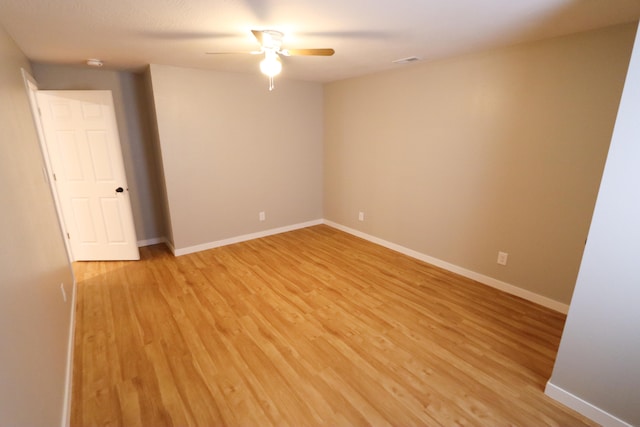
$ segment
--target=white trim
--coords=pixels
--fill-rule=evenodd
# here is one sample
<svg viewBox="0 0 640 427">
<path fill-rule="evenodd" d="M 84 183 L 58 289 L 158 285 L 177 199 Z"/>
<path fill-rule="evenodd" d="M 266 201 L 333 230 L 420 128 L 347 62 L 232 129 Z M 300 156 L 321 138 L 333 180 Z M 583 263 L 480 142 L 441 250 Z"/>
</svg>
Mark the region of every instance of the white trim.
<svg viewBox="0 0 640 427">
<path fill-rule="evenodd" d="M 74 345 L 75 330 L 76 322 L 76 299 L 77 289 L 75 277 L 73 275 L 73 282 L 71 304 L 71 317 L 70 322 L 68 343 L 67 356 L 65 387 L 63 401 L 62 427 L 69 427 L 71 418 L 71 406 L 73 378 Z"/>
<path fill-rule="evenodd" d="M 165 243 L 166 247 L 167 246 L 174 256 L 178 256 L 176 254 L 176 250 L 172 243 L 172 242 L 169 241 L 169 239 L 166 239 L 164 243 Z"/>
<path fill-rule="evenodd" d="M 49 153 L 44 134 L 41 116 L 40 117 L 37 96 L 39 89 L 38 84 L 34 77 L 25 69 L 21 67 L 21 72 L 29 100 L 32 117 L 37 133 L 40 148 L 46 174 L 47 181 L 54 203 L 61 234 L 70 264 L 74 259 L 69 240 L 67 237 L 67 230 L 63 219 L 59 195 L 54 181 Z"/>
<path fill-rule="evenodd" d="M 545 388 L 545 394 L 551 398 L 574 410 L 588 418 L 600 424 L 604 427 L 633 427 L 632 425 L 599 408 L 588 402 L 557 386 L 548 381 Z"/>
<path fill-rule="evenodd" d="M 139 247 L 143 247 L 157 244 L 164 243 L 166 244 L 167 240 L 165 237 L 157 237 L 155 238 L 148 239 L 142 240 L 138 240 L 137 242 L 137 246 Z"/>
<path fill-rule="evenodd" d="M 564 314 L 568 313 L 569 306 L 568 305 L 511 284 L 496 279 L 464 268 L 430 256 L 402 246 L 328 220 L 324 220 L 323 223 L 332 227 L 388 248 L 406 255 L 455 273 L 510 294 L 517 296 Z"/>
<path fill-rule="evenodd" d="M 261 231 L 221 240 L 183 248 L 175 249 L 167 241 L 167 244 L 174 254 L 175 256 L 179 256 L 197 252 L 246 241 L 269 236 L 295 230 L 317 225 L 322 224 L 323 220 L 320 219 L 278 228 Z"/>
<path fill-rule="evenodd" d="M 466 277 L 510 294 L 538 304 L 564 314 L 568 313 L 568 305 L 519 287 L 467 269 L 399 245 L 325 219 L 320 219 L 278 228 L 266 230 L 193 246 L 176 249 L 166 238 L 164 242 L 175 256 L 179 256 L 228 245 L 317 225 L 324 224 L 409 256 Z"/>
</svg>

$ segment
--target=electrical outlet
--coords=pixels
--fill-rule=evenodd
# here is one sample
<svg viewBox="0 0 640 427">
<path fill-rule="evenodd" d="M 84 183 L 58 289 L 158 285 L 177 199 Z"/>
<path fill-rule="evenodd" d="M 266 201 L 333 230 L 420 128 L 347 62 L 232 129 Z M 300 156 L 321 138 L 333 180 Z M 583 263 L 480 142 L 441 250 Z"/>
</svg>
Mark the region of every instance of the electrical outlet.
<svg viewBox="0 0 640 427">
<path fill-rule="evenodd" d="M 498 253 L 497 262 L 498 264 L 506 266 L 507 264 L 508 257 L 508 253 L 499 251 Z"/>
<path fill-rule="evenodd" d="M 259 214 L 259 221 L 265 221 L 266 219 L 266 215 L 264 211 L 260 211 Z"/>
<path fill-rule="evenodd" d="M 360 221 L 364 221 L 364 212 L 360 211 L 358 215 L 358 220 Z"/>
<path fill-rule="evenodd" d="M 60 288 L 62 295 L 63 301 L 66 302 L 67 300 L 66 292 L 64 287 L 64 283 L 60 283 Z"/>
</svg>

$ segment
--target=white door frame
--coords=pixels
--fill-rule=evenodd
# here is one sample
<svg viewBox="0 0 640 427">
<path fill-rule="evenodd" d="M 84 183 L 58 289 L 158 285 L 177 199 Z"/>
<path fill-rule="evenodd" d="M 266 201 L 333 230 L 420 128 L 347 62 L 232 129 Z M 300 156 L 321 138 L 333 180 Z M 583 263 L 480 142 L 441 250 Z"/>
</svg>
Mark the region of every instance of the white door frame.
<svg viewBox="0 0 640 427">
<path fill-rule="evenodd" d="M 21 70 L 30 103 L 32 114 L 36 129 L 41 151 L 45 166 L 43 169 L 43 174 L 49 186 L 55 205 L 58 222 L 65 246 L 67 256 L 70 262 L 74 261 L 73 253 L 71 249 L 67 230 L 62 215 L 62 211 L 58 194 L 57 189 L 53 182 L 54 180 L 51 164 L 44 136 L 43 128 L 38 106 L 36 94 L 39 89 L 36 81 L 23 67 Z"/>
</svg>

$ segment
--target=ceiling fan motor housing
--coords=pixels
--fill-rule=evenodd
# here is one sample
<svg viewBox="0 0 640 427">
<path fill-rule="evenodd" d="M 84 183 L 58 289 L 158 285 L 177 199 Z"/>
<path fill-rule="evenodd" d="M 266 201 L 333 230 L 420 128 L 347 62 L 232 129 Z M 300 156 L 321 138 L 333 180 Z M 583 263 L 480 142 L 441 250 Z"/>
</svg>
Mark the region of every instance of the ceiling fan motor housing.
<svg viewBox="0 0 640 427">
<path fill-rule="evenodd" d="M 261 42 L 264 49 L 274 50 L 276 52 L 280 50 L 282 45 L 282 41 L 284 34 L 281 32 L 274 30 L 262 30 L 262 38 Z"/>
</svg>

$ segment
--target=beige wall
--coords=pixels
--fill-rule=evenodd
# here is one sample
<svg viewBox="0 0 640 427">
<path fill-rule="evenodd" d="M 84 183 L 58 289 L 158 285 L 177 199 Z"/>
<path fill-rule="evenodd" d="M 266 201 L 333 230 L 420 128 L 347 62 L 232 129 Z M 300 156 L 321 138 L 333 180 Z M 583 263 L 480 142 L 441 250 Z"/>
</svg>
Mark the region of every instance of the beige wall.
<svg viewBox="0 0 640 427">
<path fill-rule="evenodd" d="M 177 250 L 322 218 L 322 137 L 323 131 L 322 88 L 320 84 L 277 79 L 274 92 L 268 92 L 266 77 L 257 74 L 236 74 L 154 65 L 150 66 L 151 75 L 174 246 Z M 267 220 L 258 222 L 258 211 L 265 211 Z"/>
<path fill-rule="evenodd" d="M 327 84 L 325 91 L 324 187 L 324 218 L 472 271 L 522 288 L 562 303 L 570 301 L 596 197 L 632 45 L 635 26 L 626 25 L 430 63 L 418 64 L 390 72 Z M 508 266 L 496 265 L 497 251 L 509 252 Z M 358 211 L 365 211 L 365 222 L 357 221 Z"/>
<path fill-rule="evenodd" d="M 29 71 L 29 62 L 0 26 L 0 184 L 0 199 L 2 203 L 0 231 L 0 426 L 54 426 L 62 424 L 64 403 L 67 354 L 72 307 L 70 299 L 73 291 L 73 280 L 49 187 L 44 177 L 42 157 L 21 73 L 21 66 Z M 60 289 L 61 282 L 70 298 L 64 303 Z"/>
<path fill-rule="evenodd" d="M 161 201 L 162 184 L 157 171 L 155 159 L 155 150 L 152 142 L 148 114 L 149 108 L 145 94 L 144 76 L 130 72 L 37 63 L 33 63 L 33 70 L 40 89 L 57 90 L 111 90 L 113 95 L 116 117 L 131 200 L 132 210 L 138 241 L 150 240 L 165 237 Z"/>
</svg>

